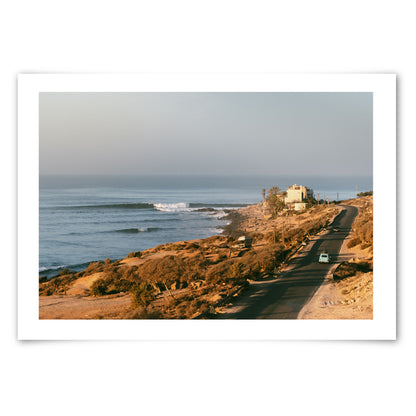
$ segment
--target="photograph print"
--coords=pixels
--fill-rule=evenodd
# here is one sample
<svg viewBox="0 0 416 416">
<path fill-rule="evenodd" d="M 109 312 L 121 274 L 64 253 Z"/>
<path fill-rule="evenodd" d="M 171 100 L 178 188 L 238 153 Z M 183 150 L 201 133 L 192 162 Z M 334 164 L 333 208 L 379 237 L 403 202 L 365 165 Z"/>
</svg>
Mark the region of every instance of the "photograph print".
<svg viewBox="0 0 416 416">
<path fill-rule="evenodd" d="M 39 92 L 39 320 L 373 320 L 373 92 L 64 92 Z"/>
</svg>

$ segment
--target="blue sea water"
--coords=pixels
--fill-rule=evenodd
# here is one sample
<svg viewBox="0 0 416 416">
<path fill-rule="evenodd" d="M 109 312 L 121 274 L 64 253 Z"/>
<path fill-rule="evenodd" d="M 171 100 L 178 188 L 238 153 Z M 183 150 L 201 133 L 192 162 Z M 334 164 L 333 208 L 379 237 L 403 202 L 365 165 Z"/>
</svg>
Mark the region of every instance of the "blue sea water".
<svg viewBox="0 0 416 416">
<path fill-rule="evenodd" d="M 356 195 L 356 185 L 359 192 L 372 189 L 372 177 L 329 178 L 305 176 L 207 176 L 70 176 L 41 175 L 39 194 L 39 271 L 41 276 L 55 275 L 64 266 L 76 271 L 83 269 L 89 262 L 109 258 L 113 260 L 124 257 L 131 251 L 140 251 L 163 243 L 201 238 L 221 233 L 227 222 L 225 210 L 232 209 L 260 202 L 262 198 L 262 189 L 278 185 L 283 190 L 295 183 L 311 187 L 320 198 L 327 197 L 331 200 L 352 198 Z"/>
</svg>

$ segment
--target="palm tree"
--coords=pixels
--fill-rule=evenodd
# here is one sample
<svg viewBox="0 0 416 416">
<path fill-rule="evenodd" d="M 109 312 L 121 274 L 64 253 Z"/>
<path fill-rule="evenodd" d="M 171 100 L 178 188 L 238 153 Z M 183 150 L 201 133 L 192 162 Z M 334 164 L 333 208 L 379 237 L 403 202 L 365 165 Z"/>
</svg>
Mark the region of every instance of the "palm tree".
<svg viewBox="0 0 416 416">
<path fill-rule="evenodd" d="M 269 194 L 272 195 L 278 195 L 281 190 L 278 186 L 274 186 L 270 189 L 269 190 Z"/>
</svg>

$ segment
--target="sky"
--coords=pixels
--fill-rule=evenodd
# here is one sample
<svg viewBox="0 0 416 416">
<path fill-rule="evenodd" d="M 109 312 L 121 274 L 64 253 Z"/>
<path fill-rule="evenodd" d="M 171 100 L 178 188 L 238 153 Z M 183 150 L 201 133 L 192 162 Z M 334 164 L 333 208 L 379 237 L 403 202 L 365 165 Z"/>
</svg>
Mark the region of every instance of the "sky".
<svg viewBox="0 0 416 416">
<path fill-rule="evenodd" d="M 54 93 L 40 93 L 40 174 L 179 174 L 183 175 L 210 174 L 288 174 L 334 175 L 341 176 L 372 176 L 373 128 L 373 93 L 347 93 L 343 92 L 323 93 L 240 92 L 236 93 L 219 92 L 171 93 L 88 93 L 58 92 Z"/>
</svg>

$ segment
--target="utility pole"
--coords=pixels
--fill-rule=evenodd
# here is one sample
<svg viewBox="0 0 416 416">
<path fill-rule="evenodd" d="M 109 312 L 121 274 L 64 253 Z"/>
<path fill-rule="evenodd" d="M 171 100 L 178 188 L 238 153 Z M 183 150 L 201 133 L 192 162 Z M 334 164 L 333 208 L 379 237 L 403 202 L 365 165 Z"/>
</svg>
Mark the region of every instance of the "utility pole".
<svg viewBox="0 0 416 416">
<path fill-rule="evenodd" d="M 358 185 L 356 185 L 356 197 L 358 197 Z"/>
<path fill-rule="evenodd" d="M 339 192 L 337 192 L 337 202 L 339 199 Z"/>
<path fill-rule="evenodd" d="M 318 196 L 318 206 L 319 204 L 319 193 L 317 194 Z"/>
</svg>

